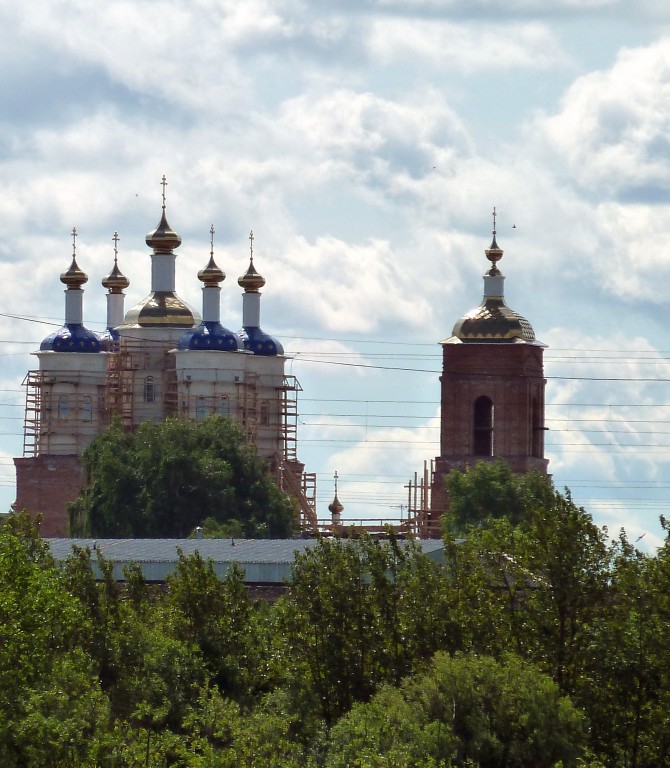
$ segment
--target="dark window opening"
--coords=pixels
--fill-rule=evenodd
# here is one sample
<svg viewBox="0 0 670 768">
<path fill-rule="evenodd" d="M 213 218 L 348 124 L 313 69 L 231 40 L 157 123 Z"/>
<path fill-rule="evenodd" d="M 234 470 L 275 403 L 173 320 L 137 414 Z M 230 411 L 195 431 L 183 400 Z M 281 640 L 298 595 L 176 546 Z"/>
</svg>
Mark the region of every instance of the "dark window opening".
<svg viewBox="0 0 670 768">
<path fill-rule="evenodd" d="M 156 395 L 155 390 L 155 383 L 153 377 L 146 377 L 144 383 L 144 402 L 151 403 L 155 402 Z"/>
<path fill-rule="evenodd" d="M 474 455 L 479 456 L 493 456 L 493 428 L 494 424 L 493 415 L 493 404 L 490 398 L 481 395 L 474 403 Z"/>
<path fill-rule="evenodd" d="M 532 399 L 531 408 L 532 439 L 531 440 L 531 456 L 538 458 L 543 458 L 543 425 L 540 420 L 539 404 L 538 397 L 535 395 Z"/>
</svg>

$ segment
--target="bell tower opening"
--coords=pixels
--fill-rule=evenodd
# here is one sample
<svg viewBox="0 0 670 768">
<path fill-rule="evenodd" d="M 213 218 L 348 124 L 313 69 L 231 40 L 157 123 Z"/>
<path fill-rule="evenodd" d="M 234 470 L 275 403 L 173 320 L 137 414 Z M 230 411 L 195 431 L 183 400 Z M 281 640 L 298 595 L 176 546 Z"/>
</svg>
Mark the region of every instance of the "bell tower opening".
<svg viewBox="0 0 670 768">
<path fill-rule="evenodd" d="M 473 452 L 475 456 L 482 457 L 493 457 L 494 412 L 493 401 L 488 396 L 480 396 L 475 400 L 473 410 L 474 414 L 473 435 Z"/>
</svg>

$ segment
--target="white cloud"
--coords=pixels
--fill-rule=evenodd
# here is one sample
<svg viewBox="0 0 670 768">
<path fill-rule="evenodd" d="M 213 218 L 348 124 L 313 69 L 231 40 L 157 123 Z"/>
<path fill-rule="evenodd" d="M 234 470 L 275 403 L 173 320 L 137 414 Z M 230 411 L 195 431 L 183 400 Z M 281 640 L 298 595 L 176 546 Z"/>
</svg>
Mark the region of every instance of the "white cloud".
<svg viewBox="0 0 670 768">
<path fill-rule="evenodd" d="M 475 73 L 494 69 L 505 70 L 516 68 L 547 68 L 566 65 L 567 59 L 560 43 L 548 27 L 539 23 L 507 25 L 503 35 L 498 24 L 472 26 L 460 23 L 450 23 L 433 19 L 415 19 L 379 18 L 373 23 L 370 44 L 371 56 L 385 64 L 393 62 L 415 63 L 419 61 L 428 66 L 447 72 Z"/>
<path fill-rule="evenodd" d="M 538 119 L 534 130 L 539 130 L 578 184 L 588 192 L 626 200 L 655 201 L 668 199 L 667 191 L 670 173 L 670 37 L 646 47 L 622 50 L 613 66 L 608 70 L 590 73 L 577 79 L 565 94 L 560 111 L 554 115 Z"/>
<path fill-rule="evenodd" d="M 283 269 L 276 288 L 280 294 L 296 283 L 304 285 L 304 294 L 310 299 L 294 309 L 297 324 L 305 327 L 314 326 L 340 333 L 377 333 L 382 331 L 389 336 L 393 336 L 393 329 L 402 326 L 420 327 L 426 324 L 431 314 L 431 308 L 420 296 L 412 295 L 411 287 L 415 279 L 400 259 L 395 259 L 389 242 L 375 241 L 366 244 L 352 245 L 331 237 L 319 238 L 313 245 L 299 237 L 288 245 L 283 260 Z"/>
</svg>

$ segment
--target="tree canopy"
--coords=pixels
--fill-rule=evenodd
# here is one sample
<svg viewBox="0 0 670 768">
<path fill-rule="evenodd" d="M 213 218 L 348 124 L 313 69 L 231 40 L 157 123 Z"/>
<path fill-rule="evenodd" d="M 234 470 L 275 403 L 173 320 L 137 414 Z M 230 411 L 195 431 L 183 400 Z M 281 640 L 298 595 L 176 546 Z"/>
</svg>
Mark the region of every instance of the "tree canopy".
<svg viewBox="0 0 670 768">
<path fill-rule="evenodd" d="M 86 550 L 75 550 L 65 563 L 55 564 L 28 514 L 16 514 L 0 526 L 0 765 L 9 768 L 128 768 L 132 766 L 210 768 L 268 765 L 286 768 L 555 768 L 670 768 L 670 534 L 654 556 L 638 551 L 622 533 L 613 541 L 569 495 L 550 488 L 538 501 L 527 504 L 516 523 L 504 516 L 485 517 L 464 534 L 445 534 L 445 566 L 434 563 L 412 541 L 323 539 L 296 558 L 286 593 L 275 602 L 252 601 L 239 571 L 232 568 L 222 580 L 199 555 L 183 557 L 163 590 L 146 584 L 138 567 L 125 570 L 125 585 L 114 582 L 112 564 Z"/>
<path fill-rule="evenodd" d="M 505 461 L 499 459 L 492 462 L 479 461 L 476 465 L 465 472 L 451 471 L 445 479 L 449 502 L 448 511 L 445 516 L 445 522 L 452 533 L 463 533 L 471 526 L 477 526 L 489 519 L 505 518 L 515 525 L 524 520 L 532 510 L 552 503 L 554 489 L 550 479 L 539 473 L 514 474 Z"/>
<path fill-rule="evenodd" d="M 83 455 L 86 487 L 70 506 L 70 530 L 73 535 L 109 537 L 186 537 L 198 526 L 206 525 L 220 530 L 227 525 L 247 538 L 290 536 L 294 529 L 296 516 L 292 500 L 277 487 L 267 470 L 265 463 L 247 443 L 236 423 L 226 417 L 212 416 L 199 422 L 173 417 L 157 423 L 144 422 L 132 433 L 126 432 L 118 420 L 92 442 Z"/>
</svg>

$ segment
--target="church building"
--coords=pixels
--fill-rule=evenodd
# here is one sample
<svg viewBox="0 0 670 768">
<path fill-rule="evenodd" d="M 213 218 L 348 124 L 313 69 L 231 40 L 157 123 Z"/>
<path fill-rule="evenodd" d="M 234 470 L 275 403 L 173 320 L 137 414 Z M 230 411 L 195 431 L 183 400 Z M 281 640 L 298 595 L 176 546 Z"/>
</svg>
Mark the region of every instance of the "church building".
<svg viewBox="0 0 670 768">
<path fill-rule="evenodd" d="M 543 361 L 544 344 L 538 341 L 529 321 L 505 304 L 504 277 L 497 265 L 504 253 L 497 244 L 494 208 L 493 241 L 485 254 L 491 266 L 484 276 L 484 294 L 481 304 L 457 320 L 450 337 L 440 342 L 443 350 L 443 365 L 441 378 L 441 417 L 440 454 L 434 461 L 429 518 L 434 528 L 446 507 L 445 478 L 453 470 L 463 471 L 481 461 L 505 460 L 513 472 L 524 473 L 531 471 L 547 474 L 548 460 L 544 458 L 545 404 L 545 383 Z"/>
<path fill-rule="evenodd" d="M 83 486 L 82 453 L 117 415 L 129 430 L 145 420 L 157 421 L 175 415 L 198 420 L 215 413 L 236 419 L 248 440 L 267 461 L 281 487 L 298 501 L 303 526 L 316 527 L 315 475 L 306 473 L 297 456 L 297 394 L 301 388 L 295 377 L 286 375 L 284 349 L 278 340 L 261 329 L 261 289 L 266 283 L 254 264 L 252 232 L 248 270 L 237 281 L 242 290 L 242 330 L 236 333 L 223 326 L 220 319 L 220 293 L 225 274 L 215 263 L 212 226 L 210 258 L 197 276 L 202 284 L 202 316 L 177 295 L 175 283 L 175 252 L 182 238 L 171 229 L 167 221 L 164 178 L 161 223 L 145 237 L 151 252 L 151 290 L 147 297 L 124 312 L 124 298 L 129 282 L 118 267 L 118 236 L 114 237 L 114 265 L 101 284 L 107 291 L 107 330 L 99 335 L 84 326 L 83 287 L 89 278 L 78 264 L 74 229 L 72 263 L 60 278 L 65 287 L 65 325 L 43 340 L 36 354 L 40 366 L 26 375 L 27 394 L 23 457 L 15 459 L 17 489 L 16 508 L 43 514 L 42 536 L 67 536 L 66 504 L 75 498 Z"/>
</svg>

